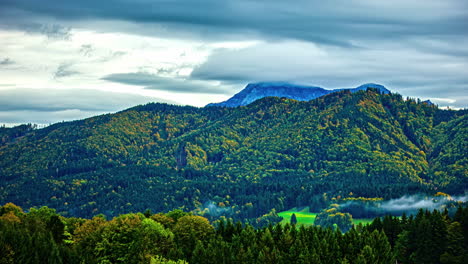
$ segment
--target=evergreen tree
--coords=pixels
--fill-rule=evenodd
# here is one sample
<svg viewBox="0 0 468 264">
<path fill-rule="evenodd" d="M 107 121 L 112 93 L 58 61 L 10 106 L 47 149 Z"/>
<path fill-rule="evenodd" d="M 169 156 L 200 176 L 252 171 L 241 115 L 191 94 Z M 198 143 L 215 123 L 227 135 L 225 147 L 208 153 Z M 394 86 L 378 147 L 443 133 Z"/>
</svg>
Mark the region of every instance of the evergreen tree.
<svg viewBox="0 0 468 264">
<path fill-rule="evenodd" d="M 454 222 L 449 225 L 448 229 L 447 244 L 446 250 L 440 257 L 440 262 L 444 264 L 452 263 L 455 264 L 461 264 L 468 259 L 468 250 L 463 247 L 463 239 L 464 241 L 462 229 L 460 223 Z"/>
<path fill-rule="evenodd" d="M 295 213 L 294 212 L 291 216 L 290 223 L 292 225 L 296 225 L 297 223 L 297 218 Z"/>
</svg>

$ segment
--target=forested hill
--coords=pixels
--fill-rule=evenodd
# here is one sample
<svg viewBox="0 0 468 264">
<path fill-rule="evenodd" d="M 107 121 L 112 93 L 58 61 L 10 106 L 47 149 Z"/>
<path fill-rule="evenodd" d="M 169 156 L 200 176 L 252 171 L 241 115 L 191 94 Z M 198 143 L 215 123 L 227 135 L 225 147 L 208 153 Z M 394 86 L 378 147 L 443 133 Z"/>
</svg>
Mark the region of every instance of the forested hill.
<svg viewBox="0 0 468 264">
<path fill-rule="evenodd" d="M 139 106 L 114 114 L 104 115 L 73 122 L 60 123 L 41 129 L 22 129 L 17 137 L 8 129 L 0 130 L 2 141 L 0 148 L 0 203 L 13 202 L 23 207 L 46 205 L 58 209 L 60 213 L 87 217 L 101 213 L 113 215 L 123 212 L 144 210 L 165 211 L 176 208 L 203 210 L 207 202 L 216 204 L 222 213 L 241 218 L 256 217 L 274 208 L 278 211 L 295 206 L 323 207 L 333 198 L 355 196 L 390 198 L 412 193 L 444 191 L 452 194 L 461 193 L 467 189 L 468 177 L 467 136 L 468 122 L 467 111 L 440 110 L 435 106 L 410 99 L 406 100 L 397 94 L 381 94 L 377 89 L 356 92 L 340 91 L 306 102 L 274 97 L 263 98 L 247 106 L 232 108 L 214 107 L 200 108 L 155 104 Z"/>
</svg>

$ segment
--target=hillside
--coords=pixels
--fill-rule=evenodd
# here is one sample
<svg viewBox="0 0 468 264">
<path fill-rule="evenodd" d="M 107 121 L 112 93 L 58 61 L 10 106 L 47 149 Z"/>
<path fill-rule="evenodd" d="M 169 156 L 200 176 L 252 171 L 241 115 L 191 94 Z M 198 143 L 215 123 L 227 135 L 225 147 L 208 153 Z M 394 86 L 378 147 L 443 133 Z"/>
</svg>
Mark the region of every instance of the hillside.
<svg viewBox="0 0 468 264">
<path fill-rule="evenodd" d="M 334 197 L 358 196 L 391 198 L 418 192 L 448 191 L 452 194 L 463 193 L 467 188 L 467 132 L 468 118 L 465 111 L 440 110 L 435 106 L 413 100 L 404 100 L 399 94 L 381 94 L 376 88 L 352 93 L 348 90 L 332 93 L 310 101 L 302 101 L 273 97 L 263 98 L 247 106 L 233 108 L 211 107 L 201 108 L 154 104 L 139 106 L 114 114 L 110 114 L 73 122 L 59 123 L 43 129 L 32 130 L 0 146 L 0 204 L 12 202 L 25 208 L 42 205 L 53 207 L 63 214 L 86 217 L 101 213 L 112 215 L 130 211 L 143 211 L 148 208 L 154 211 L 165 211 L 176 208 L 203 210 L 207 205 L 216 207 L 210 214 L 226 214 L 238 219 L 257 217 L 274 208 L 278 211 L 297 206 L 323 207 Z"/>
</svg>

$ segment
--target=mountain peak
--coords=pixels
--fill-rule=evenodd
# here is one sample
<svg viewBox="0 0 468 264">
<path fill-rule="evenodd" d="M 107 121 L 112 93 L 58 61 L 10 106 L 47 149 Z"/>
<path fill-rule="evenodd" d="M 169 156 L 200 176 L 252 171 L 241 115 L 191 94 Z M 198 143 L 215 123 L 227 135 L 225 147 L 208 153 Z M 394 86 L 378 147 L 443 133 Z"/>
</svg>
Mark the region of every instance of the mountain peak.
<svg viewBox="0 0 468 264">
<path fill-rule="evenodd" d="M 262 81 L 264 82 L 259 82 L 251 83 L 247 84 L 246 88 L 251 87 L 267 88 L 268 89 L 276 87 L 284 87 L 303 88 L 307 88 L 305 89 L 312 88 L 319 88 L 321 87 L 317 87 L 308 85 L 297 84 L 289 82 L 283 81 L 272 81 L 270 82 L 266 81 Z"/>
<path fill-rule="evenodd" d="M 385 86 L 379 84 L 373 83 L 367 83 L 350 90 L 358 91 L 361 90 L 367 90 L 368 88 L 372 88 L 377 89 L 382 93 L 386 94 L 390 93 L 390 89 L 389 91 Z"/>
<path fill-rule="evenodd" d="M 391 92 L 382 85 L 373 83 L 367 83 L 354 88 L 345 88 L 329 90 L 315 86 L 304 85 L 281 81 L 275 81 L 273 82 L 262 82 L 250 83 L 241 91 L 226 101 L 218 103 L 211 103 L 206 106 L 211 106 L 234 107 L 247 105 L 259 99 L 272 96 L 277 97 L 284 97 L 301 101 L 307 101 L 335 92 L 343 90 L 350 90 L 351 92 L 355 92 L 372 88 L 377 89 L 386 94 Z"/>
<path fill-rule="evenodd" d="M 422 103 L 424 103 L 428 105 L 435 105 L 432 101 L 428 99 L 428 100 L 423 101 Z"/>
</svg>

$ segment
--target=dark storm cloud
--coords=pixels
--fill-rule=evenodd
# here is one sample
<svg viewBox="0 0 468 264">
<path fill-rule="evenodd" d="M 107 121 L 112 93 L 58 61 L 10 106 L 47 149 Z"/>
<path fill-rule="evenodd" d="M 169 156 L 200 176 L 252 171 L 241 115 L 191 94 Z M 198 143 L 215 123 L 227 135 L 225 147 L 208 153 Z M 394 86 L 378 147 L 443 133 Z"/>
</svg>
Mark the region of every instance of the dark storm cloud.
<svg viewBox="0 0 468 264">
<path fill-rule="evenodd" d="M 146 89 L 158 90 L 181 93 L 199 93 L 220 94 L 228 92 L 217 86 L 207 82 L 189 79 L 182 79 L 163 77 L 154 74 L 143 72 L 137 72 L 135 73 L 120 73 L 112 74 L 102 77 L 101 79 L 113 82 L 131 85 L 143 86 Z"/>
<path fill-rule="evenodd" d="M 468 21 L 467 11 L 468 3 L 463 0 L 438 1 L 434 0 L 418 1 L 407 1 L 397 0 L 389 2 L 366 0 L 337 0 L 333 1 L 301 0 L 292 3 L 277 0 L 269 1 L 234 0 L 223 1 L 213 0 L 186 1 L 178 0 L 168 1 L 146 0 L 112 0 L 106 1 L 84 0 L 80 1 L 26 0 L 3 0 L 1 7 L 5 13 L 21 10 L 37 15 L 51 17 L 62 20 L 77 20 L 93 18 L 99 20 L 117 20 L 140 23 L 150 23 L 161 24 L 168 28 L 209 36 L 223 35 L 228 33 L 252 32 L 266 36 L 299 39 L 321 43 L 352 47 L 356 45 L 355 42 L 367 39 L 392 39 L 420 35 L 466 35 L 468 30 L 465 26 Z"/>
</svg>

